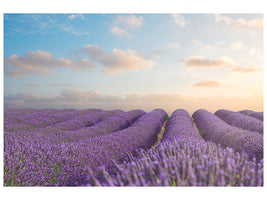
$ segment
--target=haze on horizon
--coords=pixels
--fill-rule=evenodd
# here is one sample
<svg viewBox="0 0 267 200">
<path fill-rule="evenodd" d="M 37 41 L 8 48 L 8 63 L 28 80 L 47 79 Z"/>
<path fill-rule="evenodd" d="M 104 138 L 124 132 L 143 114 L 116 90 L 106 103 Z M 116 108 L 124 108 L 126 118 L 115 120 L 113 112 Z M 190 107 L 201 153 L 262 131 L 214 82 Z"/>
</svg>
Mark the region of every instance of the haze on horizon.
<svg viewBox="0 0 267 200">
<path fill-rule="evenodd" d="M 185 109 L 191 114 L 198 109 L 203 108 L 213 112 L 222 108 L 236 111 L 247 109 L 258 111 L 263 111 L 263 14 L 4 14 L 4 108 L 74 108 L 78 109 L 97 108 L 108 110 L 117 109 L 129 110 L 134 109 L 142 109 L 147 112 L 155 108 L 162 108 L 170 114 L 176 109 L 181 108 Z"/>
</svg>

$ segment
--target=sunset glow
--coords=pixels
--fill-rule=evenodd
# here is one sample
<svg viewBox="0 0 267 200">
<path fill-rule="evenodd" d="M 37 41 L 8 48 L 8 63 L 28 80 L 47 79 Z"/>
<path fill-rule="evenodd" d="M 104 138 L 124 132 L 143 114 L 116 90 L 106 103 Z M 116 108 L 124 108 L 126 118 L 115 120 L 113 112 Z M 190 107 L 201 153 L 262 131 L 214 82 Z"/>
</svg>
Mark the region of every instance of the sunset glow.
<svg viewBox="0 0 267 200">
<path fill-rule="evenodd" d="M 97 108 L 109 110 L 116 109 L 121 109 L 126 111 L 137 108 L 147 111 L 157 108 L 165 109 L 170 115 L 176 108 L 184 108 L 191 114 L 200 107 L 213 112 L 221 108 L 236 111 L 246 109 L 257 111 L 263 111 L 263 14 L 173 14 L 168 14 L 4 14 L 4 108 L 75 108 L 79 109 L 92 108 Z"/>
</svg>

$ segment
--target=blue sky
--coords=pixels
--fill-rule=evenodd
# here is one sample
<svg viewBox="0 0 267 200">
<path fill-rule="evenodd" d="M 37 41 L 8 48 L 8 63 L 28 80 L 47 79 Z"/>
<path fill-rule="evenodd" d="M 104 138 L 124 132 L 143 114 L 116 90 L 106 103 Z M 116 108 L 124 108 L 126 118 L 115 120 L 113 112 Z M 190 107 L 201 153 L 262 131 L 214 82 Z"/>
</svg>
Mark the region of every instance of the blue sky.
<svg viewBox="0 0 267 200">
<path fill-rule="evenodd" d="M 191 113 L 197 109 L 204 108 L 213 111 L 220 108 L 226 108 L 234 110 L 248 109 L 263 110 L 263 14 L 137 14 L 4 14 L 4 108 L 24 108 L 28 107 L 41 108 L 81 108 L 95 107 L 105 109 L 121 109 L 126 110 L 138 108 L 148 111 L 157 107 L 165 109 L 169 113 L 178 108 L 185 108 Z"/>
</svg>

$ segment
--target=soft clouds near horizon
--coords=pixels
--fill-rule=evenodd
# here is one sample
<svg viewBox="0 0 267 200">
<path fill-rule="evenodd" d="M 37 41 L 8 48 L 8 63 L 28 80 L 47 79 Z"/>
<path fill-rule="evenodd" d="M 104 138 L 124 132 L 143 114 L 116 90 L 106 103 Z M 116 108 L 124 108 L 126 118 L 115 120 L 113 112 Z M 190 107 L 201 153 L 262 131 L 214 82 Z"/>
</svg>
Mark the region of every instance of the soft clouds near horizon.
<svg viewBox="0 0 267 200">
<path fill-rule="evenodd" d="M 209 110 L 211 113 L 222 108 L 239 111 L 237 110 L 249 109 L 257 111 L 263 111 L 262 103 L 263 100 L 256 97 L 217 96 L 211 97 L 200 97 L 188 96 L 179 94 L 153 93 L 145 95 L 139 94 L 137 93 L 129 94 L 123 97 L 104 95 L 99 92 L 94 90 L 88 91 L 81 91 L 74 89 L 66 89 L 61 91 L 59 95 L 50 97 L 39 96 L 32 92 L 22 93 L 17 93 L 19 94 L 5 96 L 5 108 L 55 108 L 59 109 L 68 108 L 82 109 L 91 108 L 99 108 L 109 110 L 116 109 L 129 110 L 139 108 L 137 109 L 142 109 L 147 112 L 157 108 L 161 108 L 167 111 L 169 115 L 177 109 L 182 108 L 188 111 L 192 116 L 193 112 L 201 108 Z M 257 105 L 253 103 L 257 101 Z"/>
</svg>

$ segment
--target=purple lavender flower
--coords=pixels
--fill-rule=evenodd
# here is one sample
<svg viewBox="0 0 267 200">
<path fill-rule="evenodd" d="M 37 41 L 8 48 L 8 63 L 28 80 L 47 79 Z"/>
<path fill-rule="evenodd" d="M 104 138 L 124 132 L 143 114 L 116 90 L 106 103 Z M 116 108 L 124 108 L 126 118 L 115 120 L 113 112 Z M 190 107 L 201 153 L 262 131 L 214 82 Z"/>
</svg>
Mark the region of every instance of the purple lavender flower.
<svg viewBox="0 0 267 200">
<path fill-rule="evenodd" d="M 220 144 L 224 147 L 230 147 L 239 152 L 245 151 L 249 156 L 251 160 L 254 156 L 260 161 L 263 157 L 263 135 L 258 133 L 245 130 L 232 126 L 228 124 L 215 115 L 205 110 L 201 109 L 196 111 L 193 115 L 194 121 L 199 129 L 203 134 L 203 138 L 206 140 L 212 141 L 216 143 Z"/>
<path fill-rule="evenodd" d="M 140 149 L 135 152 L 135 156 L 129 153 L 128 158 L 119 163 L 115 163 L 116 168 L 115 173 L 109 173 L 105 170 L 102 169 L 102 174 L 101 178 L 97 178 L 93 173 L 88 174 L 87 179 L 80 185 L 87 186 L 263 186 L 263 162 L 256 163 L 256 160 L 248 161 L 248 158 L 246 154 L 240 154 L 229 148 L 224 149 L 221 147 L 209 142 L 201 141 L 197 145 L 188 140 L 185 142 L 175 140 L 175 141 L 168 140 L 161 143 L 155 148 L 151 148 L 147 150 Z"/>
<path fill-rule="evenodd" d="M 230 125 L 247 130 L 254 131 L 252 132 L 257 132 L 263 134 L 263 122 L 259 120 L 254 118 L 238 112 L 234 112 L 225 110 L 219 110 L 215 112 L 215 115 L 219 117 L 229 124 Z M 224 114 L 227 113 L 229 114 Z"/>
</svg>

